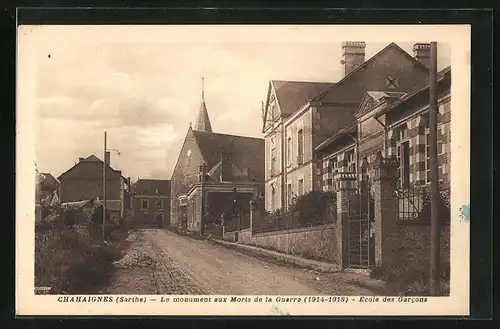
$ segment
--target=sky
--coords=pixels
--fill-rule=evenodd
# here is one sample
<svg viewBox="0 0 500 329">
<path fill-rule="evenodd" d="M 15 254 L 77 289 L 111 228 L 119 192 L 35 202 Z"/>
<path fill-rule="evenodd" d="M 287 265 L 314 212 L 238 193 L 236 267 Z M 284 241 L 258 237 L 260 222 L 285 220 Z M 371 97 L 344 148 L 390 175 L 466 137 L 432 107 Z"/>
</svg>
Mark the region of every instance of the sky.
<svg viewBox="0 0 500 329">
<path fill-rule="evenodd" d="M 338 38 L 311 38 L 310 42 L 294 41 L 294 29 L 279 32 L 288 34 L 271 39 L 261 38 L 203 38 L 169 38 L 168 34 L 156 34 L 143 39 L 133 37 L 131 42 L 123 38 L 99 38 L 100 33 L 106 34 L 106 26 L 92 32 L 93 38 L 60 38 L 49 35 L 36 45 L 36 162 L 40 171 L 49 172 L 57 176 L 75 164 L 79 158 L 94 154 L 102 159 L 104 130 L 108 135 L 108 148 L 120 150 L 120 154 L 111 152 L 111 165 L 133 181 L 139 178 L 164 178 L 169 179 L 190 123 L 195 122 L 201 99 L 201 77 L 205 78 L 205 100 L 214 132 L 261 137 L 261 103 L 266 98 L 269 79 L 336 82 L 342 77 L 341 44 Z M 446 44 L 438 43 L 438 69 L 450 65 L 450 51 Z M 390 42 L 367 42 L 366 55 L 367 60 Z M 411 55 L 413 42 L 396 42 Z"/>
</svg>

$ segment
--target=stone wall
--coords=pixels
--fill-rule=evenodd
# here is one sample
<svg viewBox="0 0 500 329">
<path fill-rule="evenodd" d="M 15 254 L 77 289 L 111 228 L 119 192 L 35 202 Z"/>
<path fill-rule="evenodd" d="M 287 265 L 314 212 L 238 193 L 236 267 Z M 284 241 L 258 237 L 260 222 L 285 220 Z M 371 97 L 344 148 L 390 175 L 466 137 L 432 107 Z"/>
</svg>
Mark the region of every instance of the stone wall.
<svg viewBox="0 0 500 329">
<path fill-rule="evenodd" d="M 306 258 L 332 262 L 337 262 L 337 243 L 335 235 L 336 224 L 330 224 L 313 227 L 302 228 L 264 233 L 252 234 L 250 229 L 237 232 L 226 233 L 223 239 L 235 242 L 235 233 L 238 233 L 238 242 L 244 244 L 251 245 L 276 251 L 299 256 Z"/>
<path fill-rule="evenodd" d="M 430 223 L 400 223 L 398 226 L 398 242 L 399 248 L 396 256 L 401 268 L 428 271 L 430 262 Z M 450 225 L 441 225 L 440 250 L 440 271 L 442 276 L 449 277 L 450 261 Z"/>
</svg>

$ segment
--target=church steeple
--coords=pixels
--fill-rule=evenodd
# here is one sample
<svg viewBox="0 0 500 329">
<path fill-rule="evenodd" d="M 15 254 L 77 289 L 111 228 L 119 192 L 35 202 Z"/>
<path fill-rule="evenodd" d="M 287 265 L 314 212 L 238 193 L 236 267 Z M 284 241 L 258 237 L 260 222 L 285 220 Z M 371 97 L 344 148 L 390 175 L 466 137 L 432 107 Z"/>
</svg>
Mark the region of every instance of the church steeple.
<svg viewBox="0 0 500 329">
<path fill-rule="evenodd" d="M 200 131 L 208 132 L 212 132 L 212 129 L 205 102 L 204 91 L 204 78 L 202 78 L 201 104 L 196 122 L 195 129 L 195 130 Z"/>
</svg>

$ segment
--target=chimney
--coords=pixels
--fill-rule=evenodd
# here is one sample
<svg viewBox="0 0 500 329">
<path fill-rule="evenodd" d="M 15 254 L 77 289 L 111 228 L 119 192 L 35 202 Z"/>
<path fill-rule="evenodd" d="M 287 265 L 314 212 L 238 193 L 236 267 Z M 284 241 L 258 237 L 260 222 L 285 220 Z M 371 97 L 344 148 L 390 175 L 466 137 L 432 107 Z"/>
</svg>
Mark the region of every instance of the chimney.
<svg viewBox="0 0 500 329">
<path fill-rule="evenodd" d="M 413 52 L 414 58 L 424 65 L 424 66 L 429 67 L 430 63 L 430 43 L 417 43 L 413 45 Z"/>
<path fill-rule="evenodd" d="M 361 41 L 346 41 L 342 43 L 342 58 L 341 63 L 344 67 L 344 76 L 348 75 L 351 72 L 357 68 L 364 63 L 365 59 L 365 53 L 366 43 Z"/>
<path fill-rule="evenodd" d="M 108 151 L 106 151 L 105 156 L 105 161 L 106 165 L 110 166 L 110 152 Z"/>
<path fill-rule="evenodd" d="M 79 158 L 79 162 L 81 162 L 85 160 L 83 159 L 85 158 L 81 157 Z"/>
</svg>

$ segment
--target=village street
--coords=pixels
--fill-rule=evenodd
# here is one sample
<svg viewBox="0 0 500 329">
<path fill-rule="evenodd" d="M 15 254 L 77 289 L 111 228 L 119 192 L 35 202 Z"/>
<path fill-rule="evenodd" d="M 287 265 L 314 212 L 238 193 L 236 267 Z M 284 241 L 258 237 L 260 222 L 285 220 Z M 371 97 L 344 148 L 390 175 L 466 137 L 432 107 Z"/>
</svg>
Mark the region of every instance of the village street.
<svg viewBox="0 0 500 329">
<path fill-rule="evenodd" d="M 165 230 L 153 229 L 133 230 L 126 241 L 126 254 L 116 265 L 116 270 L 105 293 L 116 294 L 224 294 L 237 295 L 241 294 L 294 295 L 374 295 L 372 291 L 337 280 L 342 273 L 320 273 L 309 270 L 280 265 L 251 256 L 205 241 L 182 236 Z"/>
</svg>

